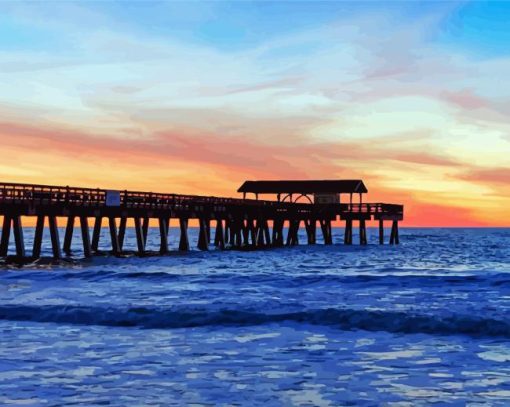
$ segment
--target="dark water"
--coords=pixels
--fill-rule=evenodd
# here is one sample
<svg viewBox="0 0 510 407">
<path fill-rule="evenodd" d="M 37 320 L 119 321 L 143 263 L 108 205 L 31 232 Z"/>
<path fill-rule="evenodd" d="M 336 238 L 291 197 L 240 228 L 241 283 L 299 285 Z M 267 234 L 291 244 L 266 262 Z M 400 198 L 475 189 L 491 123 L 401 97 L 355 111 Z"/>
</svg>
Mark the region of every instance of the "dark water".
<svg viewBox="0 0 510 407">
<path fill-rule="evenodd" d="M 408 405 L 433 404 L 510 405 L 510 229 L 403 229 L 400 247 L 377 246 L 376 230 L 369 230 L 370 246 L 304 246 L 256 252 L 216 251 L 159 257 L 119 259 L 104 257 L 69 265 L 7 268 L 0 273 L 0 404 L 45 405 L 320 405 Z M 157 248 L 157 230 L 151 230 L 149 238 Z M 136 245 L 130 234 L 127 247 Z M 342 231 L 334 231 L 338 241 Z"/>
</svg>

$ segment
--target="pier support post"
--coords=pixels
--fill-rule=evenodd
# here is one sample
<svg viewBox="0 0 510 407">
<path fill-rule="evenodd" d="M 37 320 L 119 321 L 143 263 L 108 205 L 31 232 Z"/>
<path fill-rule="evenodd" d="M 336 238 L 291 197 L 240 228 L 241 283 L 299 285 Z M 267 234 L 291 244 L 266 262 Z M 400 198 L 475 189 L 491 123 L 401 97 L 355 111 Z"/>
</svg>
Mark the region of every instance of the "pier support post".
<svg viewBox="0 0 510 407">
<path fill-rule="evenodd" d="M 186 218 L 181 218 L 179 219 L 180 229 L 180 235 L 179 250 L 182 251 L 188 251 L 189 249 L 188 230 L 188 219 Z"/>
<path fill-rule="evenodd" d="M 256 223 L 255 219 L 249 219 L 248 222 L 248 227 L 250 236 L 251 244 L 254 247 L 256 247 L 257 243 L 257 232 Z"/>
<path fill-rule="evenodd" d="M 121 216 L 120 221 L 118 234 L 119 248 L 122 252 L 125 238 L 125 234 L 127 225 L 127 217 L 125 216 Z"/>
<path fill-rule="evenodd" d="M 108 218 L 109 220 L 109 226 L 111 241 L 112 248 L 112 252 L 115 256 L 119 255 L 121 251 L 120 250 L 118 237 L 117 230 L 116 221 L 115 217 L 112 216 Z"/>
<path fill-rule="evenodd" d="M 224 241 L 227 246 L 230 242 L 230 227 L 231 221 L 227 218 L 226 220 L 225 218 L 224 236 Z"/>
<path fill-rule="evenodd" d="M 304 220 L 307 236 L 308 244 L 312 245 L 316 243 L 316 220 L 314 219 Z"/>
<path fill-rule="evenodd" d="M 223 227 L 223 222 L 221 219 L 217 219 L 216 222 L 216 226 L 214 244 L 215 246 L 221 248 L 219 249 L 224 249 L 225 247 L 225 243 Z"/>
<path fill-rule="evenodd" d="M 266 241 L 267 236 L 269 233 L 265 231 L 264 221 L 261 217 L 256 220 L 256 246 L 259 247 L 264 247 L 266 243 L 268 244 L 271 243 Z"/>
<path fill-rule="evenodd" d="M 206 219 L 205 222 L 207 241 L 208 245 L 209 244 L 211 243 L 211 228 L 210 219 Z"/>
<path fill-rule="evenodd" d="M 284 224 L 284 220 L 280 218 L 278 218 L 273 220 L 273 236 L 272 243 L 273 241 L 273 246 L 278 247 L 280 247 L 284 245 L 284 239 L 283 232 Z"/>
<path fill-rule="evenodd" d="M 359 222 L 359 231 L 360 245 L 367 245 L 366 225 L 366 223 L 365 219 L 360 219 Z"/>
<path fill-rule="evenodd" d="M 250 223 L 250 220 L 243 220 L 241 224 L 242 224 L 242 231 L 243 245 L 245 246 L 249 246 Z"/>
<path fill-rule="evenodd" d="M 230 242 L 231 246 L 237 248 L 241 247 L 243 242 L 242 239 L 242 226 L 240 221 L 236 219 L 232 219 L 230 223 Z"/>
<path fill-rule="evenodd" d="M 207 221 L 204 219 L 199 219 L 199 233 L 198 242 L 197 246 L 199 250 L 203 250 L 204 251 L 208 250 L 208 240 Z"/>
<path fill-rule="evenodd" d="M 353 224 L 352 219 L 347 219 L 346 221 L 344 239 L 344 244 L 347 245 L 351 245 L 352 243 L 352 230 Z"/>
<path fill-rule="evenodd" d="M 391 245 L 395 244 L 399 244 L 399 236 L 398 225 L 398 221 L 394 220 L 392 223 L 392 225 L 390 237 L 390 243 Z"/>
<path fill-rule="evenodd" d="M 332 243 L 332 236 L 331 221 L 329 220 L 321 220 L 320 223 L 324 241 L 325 246 L 326 245 L 331 245 Z"/>
<path fill-rule="evenodd" d="M 163 254 L 167 254 L 168 252 L 168 237 L 167 220 L 163 218 L 159 218 L 160 241 L 160 253 Z"/>
<path fill-rule="evenodd" d="M 271 245 L 271 236 L 267 219 L 263 219 L 262 224 L 263 231 L 266 245 L 269 246 Z"/>
<path fill-rule="evenodd" d="M 13 217 L 13 228 L 15 240 L 16 254 L 17 257 L 21 259 L 25 257 L 25 251 L 24 238 L 22 224 L 21 220 L 21 216 L 17 215 Z"/>
<path fill-rule="evenodd" d="M 85 258 L 90 258 L 92 255 L 92 251 L 91 249 L 90 238 L 88 220 L 89 219 L 85 216 L 80 216 L 80 226 L 82 238 L 83 247 L 84 255 Z"/>
<path fill-rule="evenodd" d="M 56 216 L 52 215 L 48 216 L 48 217 L 51 241 L 52 245 L 52 250 L 54 259 L 60 259 L 61 257 L 61 253 L 59 235 L 58 227 L 57 223 Z"/>
<path fill-rule="evenodd" d="M 2 257 L 6 257 L 8 253 L 8 250 L 10 234 L 12 219 L 9 215 L 4 215 L 3 220 L 2 232 L 1 236 L 0 249 L 0 256 Z"/>
<path fill-rule="evenodd" d="M 384 244 L 384 222 L 381 218 L 379 221 L 379 244 Z"/>
<path fill-rule="evenodd" d="M 287 246 L 292 245 L 298 245 L 299 241 L 298 234 L 301 221 L 298 219 L 296 220 L 290 220 L 289 222 L 289 226 L 287 238 Z"/>
<path fill-rule="evenodd" d="M 40 258 L 41 255 L 42 241 L 44 229 L 44 224 L 45 216 L 41 215 L 38 215 L 36 223 L 36 227 L 34 237 L 32 255 L 32 259 L 36 259 Z"/>
<path fill-rule="evenodd" d="M 141 220 L 138 216 L 134 218 L 135 231 L 137 243 L 138 255 L 142 257 L 145 253 L 145 246 L 144 242 L 142 225 Z"/>
<path fill-rule="evenodd" d="M 143 232 L 144 244 L 145 248 L 147 244 L 148 231 L 149 225 L 149 219 L 148 217 L 144 217 L 143 220 Z"/>
<path fill-rule="evenodd" d="M 73 215 L 69 215 L 71 216 L 68 216 L 67 221 L 64 239 L 64 243 L 63 250 L 67 255 L 71 255 L 71 246 L 74 228 L 74 224 L 75 218 Z"/>
<path fill-rule="evenodd" d="M 102 222 L 102 217 L 100 216 L 95 217 L 93 232 L 92 241 L 92 251 L 97 252 L 98 250 L 99 241 L 101 232 Z"/>
</svg>

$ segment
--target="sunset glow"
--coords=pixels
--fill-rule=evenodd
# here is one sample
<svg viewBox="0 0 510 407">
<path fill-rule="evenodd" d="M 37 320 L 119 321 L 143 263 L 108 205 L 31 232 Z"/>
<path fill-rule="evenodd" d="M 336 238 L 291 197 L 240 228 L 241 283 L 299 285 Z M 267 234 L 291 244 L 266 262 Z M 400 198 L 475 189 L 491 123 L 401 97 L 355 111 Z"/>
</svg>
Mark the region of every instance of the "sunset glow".
<svg viewBox="0 0 510 407">
<path fill-rule="evenodd" d="M 428 2 L 424 3 L 268 2 L 253 3 L 193 2 L 1 2 L 0 7 L 0 139 L 3 145 L 0 178 L 4 181 L 232 196 L 244 179 L 363 179 L 369 190 L 368 200 L 406 204 L 406 226 L 510 226 L 510 63 L 508 19 L 510 3 Z"/>
</svg>

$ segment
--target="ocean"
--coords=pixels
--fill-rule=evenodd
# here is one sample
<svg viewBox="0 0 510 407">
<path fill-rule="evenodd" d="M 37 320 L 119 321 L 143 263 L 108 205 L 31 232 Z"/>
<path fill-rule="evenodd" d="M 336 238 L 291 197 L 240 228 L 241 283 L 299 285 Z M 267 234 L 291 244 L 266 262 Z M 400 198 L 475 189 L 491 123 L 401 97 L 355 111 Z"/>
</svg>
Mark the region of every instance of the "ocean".
<svg viewBox="0 0 510 407">
<path fill-rule="evenodd" d="M 510 229 L 428 229 L 402 228 L 400 246 L 377 245 L 377 230 L 369 229 L 369 246 L 341 246 L 342 230 L 333 230 L 335 244 L 252 251 L 196 251 L 165 256 L 116 258 L 107 256 L 52 265 L 2 266 L 0 282 L 0 405 L 56 406 L 69 405 L 149 406 L 220 405 L 309 406 L 384 405 L 405 406 L 428 405 L 510 405 Z M 158 230 L 150 228 L 149 247 L 158 248 Z M 126 247 L 136 247 L 132 229 L 128 231 Z M 169 237 L 175 249 L 178 232 L 172 227 Z M 45 253 L 50 254 L 49 238 L 45 238 Z M 191 242 L 196 242 L 197 230 L 192 230 Z M 80 245 L 77 233 L 74 243 L 78 252 Z M 26 239 L 29 246 L 31 235 L 27 228 Z M 109 242 L 105 228 L 103 243 Z"/>
</svg>

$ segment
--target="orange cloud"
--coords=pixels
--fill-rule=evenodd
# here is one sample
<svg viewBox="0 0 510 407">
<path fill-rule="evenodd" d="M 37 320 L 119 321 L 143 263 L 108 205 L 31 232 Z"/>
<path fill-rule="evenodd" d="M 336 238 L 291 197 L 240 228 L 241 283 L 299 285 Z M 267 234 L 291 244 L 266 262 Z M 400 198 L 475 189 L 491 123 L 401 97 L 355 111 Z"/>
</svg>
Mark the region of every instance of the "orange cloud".
<svg viewBox="0 0 510 407">
<path fill-rule="evenodd" d="M 4 171 L 2 177 L 7 181 L 74 184 L 79 185 L 173 192 L 235 196 L 238 185 L 247 178 L 285 178 L 289 179 L 310 178 L 363 178 L 370 189 L 369 200 L 406 204 L 406 225 L 478 226 L 498 224 L 498 220 L 485 218 L 471 208 L 457 205 L 423 202 L 419 193 L 388 188 L 384 185 L 387 178 L 374 171 L 383 164 L 399 168 L 394 162 L 451 168 L 458 168 L 460 164 L 451 158 L 430 152 L 416 153 L 409 148 L 375 144 L 369 140 L 362 144 L 358 142 L 311 142 L 297 137 L 295 144 L 270 144 L 264 140 L 229 137 L 188 129 L 155 132 L 143 139 L 120 139 L 107 135 L 98 135 L 59 126 L 36 127 L 18 123 L 0 123 L 0 135 L 4 148 L 4 155 L 16 156 L 16 167 L 12 173 Z M 467 176 L 471 182 L 489 180 L 501 183 L 509 177 L 508 170 L 474 170 Z"/>
</svg>

